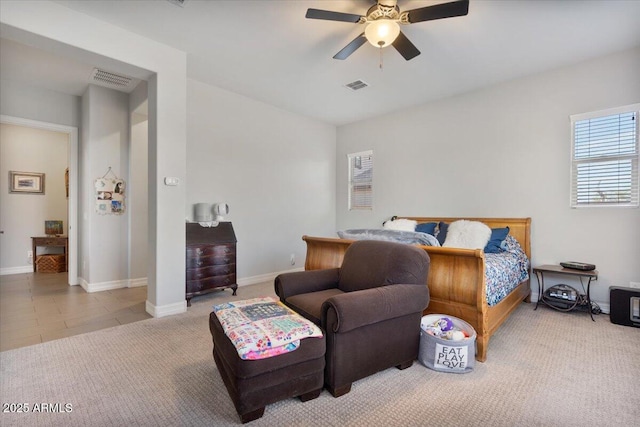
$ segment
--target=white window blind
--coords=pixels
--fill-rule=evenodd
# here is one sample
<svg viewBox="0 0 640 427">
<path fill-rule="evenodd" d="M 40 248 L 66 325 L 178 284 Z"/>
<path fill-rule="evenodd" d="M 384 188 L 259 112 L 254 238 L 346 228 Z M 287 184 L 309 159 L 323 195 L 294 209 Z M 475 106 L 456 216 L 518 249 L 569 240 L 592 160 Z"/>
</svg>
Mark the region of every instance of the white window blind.
<svg viewBox="0 0 640 427">
<path fill-rule="evenodd" d="M 571 207 L 603 206 L 639 207 L 638 140 L 638 112 L 640 104 L 629 106 L 616 109 L 571 116 L 572 132 L 571 199 Z"/>
<path fill-rule="evenodd" d="M 361 209 L 366 210 L 372 210 L 373 180 L 373 151 L 365 151 L 367 152 L 354 153 L 348 155 L 349 171 L 349 210 L 356 210 Z"/>
</svg>

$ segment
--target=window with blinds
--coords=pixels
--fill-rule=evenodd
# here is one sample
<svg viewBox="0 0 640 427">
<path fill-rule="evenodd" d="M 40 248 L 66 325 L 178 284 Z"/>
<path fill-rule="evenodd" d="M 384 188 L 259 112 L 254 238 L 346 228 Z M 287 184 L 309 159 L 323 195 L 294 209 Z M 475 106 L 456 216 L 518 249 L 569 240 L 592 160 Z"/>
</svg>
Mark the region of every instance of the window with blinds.
<svg viewBox="0 0 640 427">
<path fill-rule="evenodd" d="M 638 128 L 638 115 L 640 103 L 625 107 L 592 113 L 571 116 L 572 135 L 571 194 L 571 207 L 608 206 L 639 207 L 639 185 L 638 162 L 639 157 Z"/>
<path fill-rule="evenodd" d="M 365 151 L 367 152 L 354 153 L 348 155 L 349 179 L 349 199 L 348 204 L 350 210 L 372 210 L 373 180 L 373 151 Z"/>
</svg>

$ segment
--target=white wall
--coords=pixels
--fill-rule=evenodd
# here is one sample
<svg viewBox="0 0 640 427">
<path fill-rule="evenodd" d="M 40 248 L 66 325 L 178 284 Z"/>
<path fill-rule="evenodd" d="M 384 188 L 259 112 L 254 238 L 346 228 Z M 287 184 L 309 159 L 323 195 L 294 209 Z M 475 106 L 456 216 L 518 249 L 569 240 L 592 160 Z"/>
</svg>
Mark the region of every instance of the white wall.
<svg viewBox="0 0 640 427">
<path fill-rule="evenodd" d="M 394 215 L 518 217 L 532 216 L 532 256 L 534 265 L 571 260 L 595 263 L 600 273 L 599 279 L 592 287 L 592 298 L 607 304 L 609 286 L 628 286 L 630 281 L 640 281 L 640 209 L 602 208 L 573 209 L 569 208 L 570 115 L 636 103 L 640 100 L 640 48 L 524 78 L 370 120 L 339 127 L 337 153 L 337 228 L 379 227 L 382 221 Z M 349 212 L 347 208 L 347 153 L 374 149 L 374 209 L 370 212 Z M 532 288 L 537 294 L 537 281 L 533 279 Z"/>
<path fill-rule="evenodd" d="M 23 84 L 5 79 L 0 79 L 0 112 L 4 115 L 75 127 L 80 127 L 80 97 L 61 93 Z"/>
<path fill-rule="evenodd" d="M 68 225 L 67 202 L 64 177 L 68 155 L 68 134 L 2 123 L 0 129 L 0 227 L 4 232 L 0 241 L 0 271 L 4 274 L 17 273 L 31 270 L 32 260 L 27 257 L 27 252 L 32 250 L 31 236 L 44 236 L 44 220 L 62 220 L 64 231 Z M 9 193 L 9 171 L 45 173 L 44 194 Z M 38 254 L 61 251 L 38 248 Z"/>
<path fill-rule="evenodd" d="M 83 115 L 88 119 L 81 144 L 83 169 L 80 178 L 83 201 L 80 209 L 86 240 L 87 246 L 82 245 L 81 252 L 91 261 L 89 266 L 85 265 L 82 269 L 82 277 L 89 285 L 106 282 L 120 281 L 128 279 L 128 245 L 129 219 L 128 215 L 102 215 L 97 212 L 95 206 L 95 180 L 100 177 L 125 179 L 125 185 L 129 180 L 129 99 L 128 94 L 90 84 L 85 94 L 88 100 L 85 112 L 83 102 Z M 127 192 L 125 187 L 125 210 L 128 202 L 126 198 Z"/>
<path fill-rule="evenodd" d="M 129 246 L 128 250 L 129 256 L 129 278 L 146 284 L 148 256 L 148 175 L 148 116 L 136 113 L 131 113 L 131 135 L 129 151 L 130 160 L 129 175 L 130 179 L 126 189 L 127 199 L 127 211 L 129 218 Z"/>
<path fill-rule="evenodd" d="M 91 136 L 90 133 L 91 124 L 90 105 L 91 91 L 86 90 L 81 99 L 81 121 L 82 125 L 80 142 L 78 146 L 78 215 L 78 229 L 79 233 L 78 242 L 78 276 L 86 282 L 90 282 L 91 261 L 90 255 L 91 239 L 89 215 L 90 206 L 93 196 L 91 189 L 91 183 L 89 178 L 81 178 L 89 176 L 90 166 L 90 145 L 83 142 L 90 141 Z"/>
<path fill-rule="evenodd" d="M 146 81 L 141 81 L 129 95 L 130 128 L 129 167 L 128 202 L 127 212 L 129 217 L 129 276 L 131 285 L 141 286 L 147 283 L 148 250 L 149 232 L 148 219 L 149 215 L 148 186 L 149 163 L 148 148 L 148 86 Z"/>
<path fill-rule="evenodd" d="M 335 228 L 335 127 L 273 107 L 227 91 L 188 79 L 187 127 L 188 131 L 187 160 L 187 191 L 186 218 L 193 221 L 193 204 L 200 202 L 226 202 L 231 208 L 227 219 L 233 223 L 237 239 L 237 270 L 240 284 L 251 283 L 270 273 L 303 267 L 306 248 L 301 238 L 304 234 L 317 235 L 331 233 Z M 290 254 L 295 254 L 297 261 L 295 267 L 290 264 Z"/>
</svg>

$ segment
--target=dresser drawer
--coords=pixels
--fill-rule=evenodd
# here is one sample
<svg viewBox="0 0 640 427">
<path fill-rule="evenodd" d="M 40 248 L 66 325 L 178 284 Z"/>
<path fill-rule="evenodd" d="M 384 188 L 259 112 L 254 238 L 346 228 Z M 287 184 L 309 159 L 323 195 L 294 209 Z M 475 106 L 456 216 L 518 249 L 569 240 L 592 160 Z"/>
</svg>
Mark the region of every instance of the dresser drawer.
<svg viewBox="0 0 640 427">
<path fill-rule="evenodd" d="M 36 246 L 65 246 L 67 243 L 67 238 L 33 238 L 33 241 Z"/>
<path fill-rule="evenodd" d="M 233 254 L 236 252 L 235 244 L 200 244 L 196 245 L 191 245 L 187 246 L 186 250 L 187 258 L 202 257 L 206 257 L 213 256 L 218 257 Z"/>
<path fill-rule="evenodd" d="M 224 287 L 231 286 L 236 284 L 236 274 L 230 274 L 225 276 L 220 276 L 210 277 L 198 280 L 187 280 L 186 285 L 186 290 L 187 294 L 196 293 L 205 290 L 218 287 Z"/>
<path fill-rule="evenodd" d="M 235 254 L 228 254 L 224 255 L 216 256 L 211 256 L 187 257 L 186 262 L 186 269 L 194 269 L 207 267 L 211 266 L 231 264 L 235 264 L 236 260 Z"/>
<path fill-rule="evenodd" d="M 229 264 L 214 265 L 201 268 L 193 268 L 187 269 L 186 274 L 186 280 L 198 280 L 211 277 L 218 276 L 225 276 L 236 273 L 236 266 L 234 262 Z"/>
</svg>

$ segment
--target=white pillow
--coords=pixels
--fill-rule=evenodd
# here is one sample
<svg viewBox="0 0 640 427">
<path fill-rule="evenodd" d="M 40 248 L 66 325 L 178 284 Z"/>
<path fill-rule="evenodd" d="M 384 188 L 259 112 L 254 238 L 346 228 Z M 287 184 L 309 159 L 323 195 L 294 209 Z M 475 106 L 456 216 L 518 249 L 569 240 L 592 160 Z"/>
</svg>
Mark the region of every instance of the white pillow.
<svg viewBox="0 0 640 427">
<path fill-rule="evenodd" d="M 414 220 L 402 219 L 397 219 L 392 221 L 387 221 L 383 224 L 383 228 L 392 230 L 407 231 L 415 231 L 416 226 L 418 221 Z"/>
<path fill-rule="evenodd" d="M 477 221 L 461 220 L 452 222 L 449 226 L 443 247 L 451 247 L 473 249 L 483 249 L 489 241 L 492 232 L 490 228 L 483 223 Z"/>
</svg>

